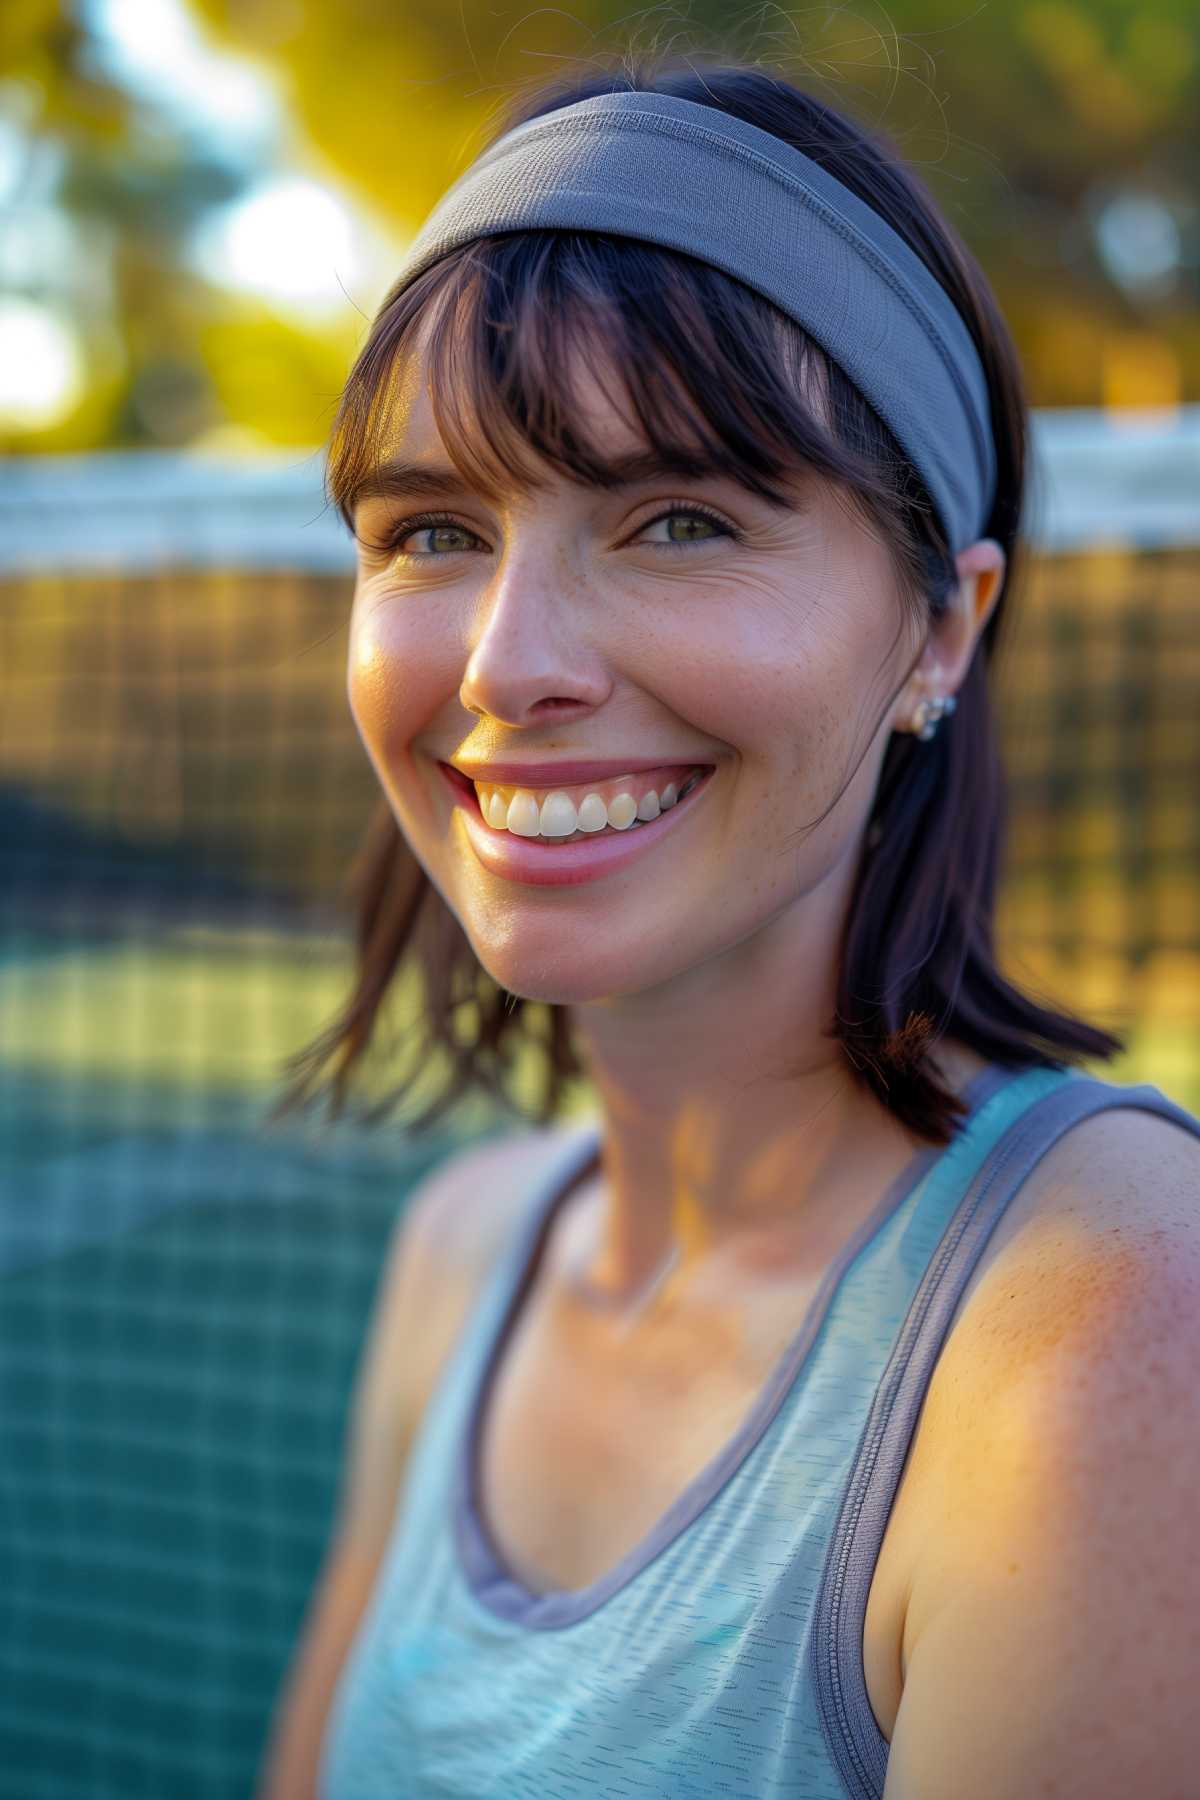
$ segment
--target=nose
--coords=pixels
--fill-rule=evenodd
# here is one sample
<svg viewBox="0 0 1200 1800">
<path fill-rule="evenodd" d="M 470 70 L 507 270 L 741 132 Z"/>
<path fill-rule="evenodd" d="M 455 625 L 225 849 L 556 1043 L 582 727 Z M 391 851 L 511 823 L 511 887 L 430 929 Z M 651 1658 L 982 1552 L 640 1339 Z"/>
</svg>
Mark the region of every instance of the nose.
<svg viewBox="0 0 1200 1800">
<path fill-rule="evenodd" d="M 570 717 L 602 704 L 610 685 L 602 656 L 589 637 L 585 604 L 572 593 L 572 583 L 556 578 L 544 555 L 538 568 L 528 555 L 499 570 L 481 598 L 470 651 L 460 689 L 460 702 L 467 711 L 517 727 L 548 718 Z"/>
</svg>

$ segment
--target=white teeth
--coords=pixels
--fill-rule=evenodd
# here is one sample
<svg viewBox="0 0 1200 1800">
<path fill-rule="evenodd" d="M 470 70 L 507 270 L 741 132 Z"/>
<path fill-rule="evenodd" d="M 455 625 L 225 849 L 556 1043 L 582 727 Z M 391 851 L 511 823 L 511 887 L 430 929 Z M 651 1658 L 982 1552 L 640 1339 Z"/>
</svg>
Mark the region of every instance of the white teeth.
<svg viewBox="0 0 1200 1800">
<path fill-rule="evenodd" d="M 603 830 L 608 822 L 607 808 L 601 796 L 593 793 L 586 796 L 578 809 L 577 824 L 578 829 L 590 833 Z"/>
<path fill-rule="evenodd" d="M 540 831 L 540 817 L 537 803 L 531 794 L 524 792 L 517 792 L 509 803 L 506 820 L 507 829 L 512 833 L 529 837 L 538 836 Z"/>
<path fill-rule="evenodd" d="M 609 828 L 624 831 L 639 823 L 652 821 L 686 795 L 706 771 L 693 772 L 680 790 L 674 780 L 666 785 L 660 794 L 650 788 L 638 799 L 630 792 L 617 793 L 607 805 L 600 794 L 588 792 L 577 809 L 569 794 L 558 789 L 547 795 L 540 806 L 531 791 L 515 790 L 507 801 L 500 788 L 477 790 L 482 816 L 494 829 L 505 829 L 520 836 L 553 839 L 571 839 L 577 832 L 596 833 Z"/>
<path fill-rule="evenodd" d="M 549 795 L 542 804 L 539 821 L 540 833 L 543 837 L 563 837 L 572 834 L 577 827 L 577 809 L 566 793 L 556 792 Z"/>
</svg>

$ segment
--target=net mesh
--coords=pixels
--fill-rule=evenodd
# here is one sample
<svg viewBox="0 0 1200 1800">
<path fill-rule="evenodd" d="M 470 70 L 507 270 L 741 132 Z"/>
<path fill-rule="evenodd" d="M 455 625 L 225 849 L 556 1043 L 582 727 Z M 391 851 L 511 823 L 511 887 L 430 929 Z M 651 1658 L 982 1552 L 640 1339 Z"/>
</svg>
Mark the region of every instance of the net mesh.
<svg viewBox="0 0 1200 1800">
<path fill-rule="evenodd" d="M 347 1399 L 388 1237 L 415 1183 L 452 1145 L 499 1123 L 484 1110 L 420 1144 L 387 1125 L 372 1133 L 263 1122 L 288 1056 L 328 1021 L 350 980 L 349 932 L 336 895 L 376 799 L 376 783 L 346 705 L 344 668 L 352 575 L 338 569 L 159 566 L 9 573 L 0 579 L 2 654 L 0 983 L 0 1797 L 246 1797 L 327 1538 L 338 1488 Z M 1194 797 L 1200 742 L 1200 550 L 1112 546 L 1035 561 L 996 690 L 1013 793 L 1011 839 L 998 938 L 1008 972 L 1130 1037 L 1129 1057 L 1100 1071 L 1111 1079 L 1150 1080 L 1191 1110 L 1200 1110 L 1200 813 Z"/>
</svg>

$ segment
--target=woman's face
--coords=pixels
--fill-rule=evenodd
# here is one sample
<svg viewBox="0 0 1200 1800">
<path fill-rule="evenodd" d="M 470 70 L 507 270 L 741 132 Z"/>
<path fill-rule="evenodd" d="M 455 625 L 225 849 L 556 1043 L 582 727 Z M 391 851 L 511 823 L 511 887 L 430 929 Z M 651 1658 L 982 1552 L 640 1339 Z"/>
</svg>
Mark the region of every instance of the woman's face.
<svg viewBox="0 0 1200 1800">
<path fill-rule="evenodd" d="M 886 549 L 821 477 L 797 476 L 788 509 L 755 497 L 725 475 L 699 480 L 663 474 L 605 493 L 551 472 L 542 491 L 401 493 L 361 498 L 355 516 L 359 560 L 350 632 L 347 694 L 358 731 L 405 837 L 493 979 L 515 995 L 569 1004 L 638 993 L 711 969 L 739 945 L 752 956 L 763 932 L 785 932 L 788 951 L 830 960 L 890 729 L 904 707 L 896 692 L 918 648 L 903 620 Z M 495 872 L 475 846 L 488 827 L 439 765 L 454 761 L 713 764 L 713 774 L 625 866 L 573 884 L 536 885 Z M 452 467 L 435 427 L 422 353 L 409 362 L 387 456 L 426 469 Z M 590 437 L 615 458 L 645 450 L 643 439 L 581 367 L 572 402 Z M 405 523 L 431 511 L 445 516 L 435 524 Z"/>
</svg>

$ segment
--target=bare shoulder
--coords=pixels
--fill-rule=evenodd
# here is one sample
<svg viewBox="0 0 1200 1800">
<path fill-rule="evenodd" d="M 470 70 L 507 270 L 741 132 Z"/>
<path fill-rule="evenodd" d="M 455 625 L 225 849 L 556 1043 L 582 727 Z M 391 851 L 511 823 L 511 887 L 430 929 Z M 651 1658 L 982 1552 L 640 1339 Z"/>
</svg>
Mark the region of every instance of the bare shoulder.
<svg viewBox="0 0 1200 1800">
<path fill-rule="evenodd" d="M 1197 1204 L 1197 1180 L 1200 1173 L 1200 1133 L 1162 1114 L 1129 1105 L 1118 1105 L 1088 1116 L 1062 1135 L 1034 1170 L 1039 1188 L 1050 1201 L 1061 1196 L 1085 1224 L 1092 1217 L 1105 1228 L 1116 1222 L 1135 1231 L 1147 1226 L 1154 1231 L 1175 1226 L 1187 1237 L 1200 1222 L 1200 1208 Z"/>
<path fill-rule="evenodd" d="M 413 1412 L 423 1408 L 445 1358 L 498 1258 L 515 1235 L 536 1190 L 586 1128 L 559 1124 L 520 1130 L 470 1144 L 444 1158 L 416 1189 L 392 1232 L 387 1273 L 381 1284 L 381 1307 L 396 1320 L 396 1331 L 405 1334 L 403 1378 Z"/>
<path fill-rule="evenodd" d="M 1087 1117 L 1062 1135 L 1041 1160 L 1013 1204 L 1014 1224 L 977 1300 L 972 1328 L 964 1333 L 962 1357 L 981 1380 L 1007 1381 L 1028 1363 L 1031 1345 L 1047 1337 L 1087 1338 L 1097 1354 L 1125 1355 L 1121 1323 L 1128 1324 L 1135 1299 L 1150 1309 L 1172 1307 L 1176 1268 L 1195 1267 L 1200 1254 L 1200 1134 L 1162 1115 L 1131 1107 L 1113 1107 Z"/>
<path fill-rule="evenodd" d="M 1079 1385 L 1061 1388 L 1061 1357 L 1082 1357 L 1098 1375 L 1129 1368 L 1132 1334 L 1172 1333 L 1181 1302 L 1196 1307 L 1193 1285 L 1200 1276 L 1200 1134 L 1157 1113 L 1116 1106 L 1090 1116 L 1066 1131 L 1036 1165 L 996 1230 L 1001 1245 L 961 1313 L 961 1325 L 936 1368 L 929 1395 L 942 1468 L 956 1480 L 973 1487 L 995 1455 L 995 1434 L 1014 1396 L 1048 1380 L 1045 1405 L 1063 1407 Z"/>
<path fill-rule="evenodd" d="M 511 1237 L 542 1176 L 566 1156 L 569 1144 L 581 1141 L 591 1130 L 587 1124 L 561 1123 L 547 1127 L 530 1128 L 474 1143 L 447 1157 L 421 1184 L 396 1229 L 412 1239 L 412 1256 L 420 1259 L 427 1274 L 438 1272 L 469 1284 L 481 1279 Z"/>
<path fill-rule="evenodd" d="M 406 1338 L 405 1379 L 412 1407 L 419 1412 L 492 1267 L 517 1232 L 538 1187 L 567 1154 L 569 1145 L 587 1135 L 587 1125 L 561 1124 L 528 1129 L 471 1144 L 446 1158 L 419 1187 L 395 1228 L 393 1252 L 402 1270 L 386 1305 L 397 1313 L 397 1328 Z"/>
<path fill-rule="evenodd" d="M 1118 1106 L 1079 1122 L 1037 1167 L 1036 1197 L 1025 1226 L 1004 1248 L 964 1324 L 951 1378 L 954 1406 L 941 1412 L 938 1483 L 924 1490 L 923 1541 L 930 1551 L 919 1563 L 904 1629 L 904 1691 L 891 1743 L 886 1800 L 949 1797 L 969 1759 L 974 1790 L 1007 1800 L 1037 1792 L 1084 1792 L 1103 1800 L 1132 1792 L 1185 1792 L 1194 1770 L 1195 1742 L 1185 1721 L 1198 1672 L 1192 1622 L 1200 1606 L 1200 1562 L 1193 1525 L 1200 1452 L 1200 1134 L 1161 1115 Z"/>
</svg>

